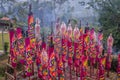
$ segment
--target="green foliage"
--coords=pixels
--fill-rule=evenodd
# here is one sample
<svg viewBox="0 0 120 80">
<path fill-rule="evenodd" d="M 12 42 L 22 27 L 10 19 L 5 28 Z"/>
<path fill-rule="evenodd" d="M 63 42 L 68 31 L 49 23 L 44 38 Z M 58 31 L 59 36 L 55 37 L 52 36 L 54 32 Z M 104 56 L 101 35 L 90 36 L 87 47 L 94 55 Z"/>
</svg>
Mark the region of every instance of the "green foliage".
<svg viewBox="0 0 120 80">
<path fill-rule="evenodd" d="M 2 34 L 5 36 L 4 37 L 4 41 L 5 43 L 9 43 L 9 34 L 7 33 Z M 0 32 L 0 50 L 3 50 L 2 41 L 2 35 Z M 9 45 L 8 44 L 8 46 L 9 46 Z M 9 49 L 8 48 L 8 50 L 9 50 Z"/>
<path fill-rule="evenodd" d="M 5 76 L 5 67 L 0 67 L 0 77 L 1 77 Z"/>
<path fill-rule="evenodd" d="M 74 28 L 77 24 L 77 20 L 75 19 L 71 19 L 71 24 L 73 28 L 74 30 Z"/>
<path fill-rule="evenodd" d="M 111 69 L 110 70 L 114 72 L 118 71 L 117 70 L 118 60 L 115 58 L 113 58 L 111 64 Z"/>
<path fill-rule="evenodd" d="M 7 54 L 7 53 L 9 46 L 8 47 L 9 43 L 7 42 L 5 42 L 4 45 L 5 54 Z"/>
</svg>

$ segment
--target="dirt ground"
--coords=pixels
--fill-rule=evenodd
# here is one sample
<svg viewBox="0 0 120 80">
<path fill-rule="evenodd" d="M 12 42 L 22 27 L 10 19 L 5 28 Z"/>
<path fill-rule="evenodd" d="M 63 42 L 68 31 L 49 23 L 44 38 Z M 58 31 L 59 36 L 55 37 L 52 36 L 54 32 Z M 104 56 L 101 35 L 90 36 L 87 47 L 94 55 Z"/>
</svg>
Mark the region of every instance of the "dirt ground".
<svg viewBox="0 0 120 80">
<path fill-rule="evenodd" d="M 2 57 L 0 56 L 0 68 L 5 68 L 6 67 L 6 64 L 8 60 L 8 57 L 6 55 L 3 55 Z M 110 77 L 105 79 L 105 80 L 116 80 L 117 76 L 116 76 L 117 74 L 115 72 L 110 72 Z M 65 80 L 69 80 L 69 70 L 68 69 L 66 69 L 66 79 Z M 75 72 L 74 71 L 72 72 L 72 80 L 76 80 Z M 5 77 L 4 76 L 1 76 L 1 74 L 4 74 L 4 73 L 0 73 L 0 80 L 5 80 Z M 87 80 L 96 80 L 91 78 L 87 77 Z M 94 75 L 97 73 L 94 73 Z M 36 80 L 35 78 L 34 80 Z M 79 78 L 78 79 L 80 80 Z M 89 69 L 89 68 L 88 68 Z M 89 71 L 89 70 L 88 70 Z M 94 76 L 93 76 L 94 77 Z"/>
</svg>

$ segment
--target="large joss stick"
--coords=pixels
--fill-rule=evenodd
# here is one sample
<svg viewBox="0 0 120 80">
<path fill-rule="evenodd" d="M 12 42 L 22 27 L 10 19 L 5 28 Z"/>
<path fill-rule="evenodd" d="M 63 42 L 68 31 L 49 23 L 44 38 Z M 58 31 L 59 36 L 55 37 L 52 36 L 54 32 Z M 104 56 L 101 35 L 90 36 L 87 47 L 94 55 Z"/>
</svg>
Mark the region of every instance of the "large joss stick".
<svg viewBox="0 0 120 80">
<path fill-rule="evenodd" d="M 105 80 L 105 69 L 106 57 L 105 56 L 100 58 L 99 58 L 98 62 L 99 62 L 98 68 L 98 72 L 96 73 L 98 73 L 97 80 Z"/>
<path fill-rule="evenodd" d="M 48 78 L 48 55 L 45 49 L 43 48 L 41 55 L 41 59 L 42 69 L 42 78 L 43 80 L 47 80 Z"/>
<path fill-rule="evenodd" d="M 24 43 L 22 33 L 22 29 L 20 28 L 18 28 L 17 27 L 16 32 L 17 36 L 16 34 L 17 38 L 18 47 L 19 49 L 21 57 L 22 56 L 24 55 L 24 49 L 25 51 L 24 47 Z"/>
<path fill-rule="evenodd" d="M 56 80 L 57 76 L 56 67 L 57 65 L 55 64 L 57 64 L 55 60 L 55 53 L 53 51 L 50 56 L 49 65 L 50 63 L 49 69 L 50 75 L 49 80 Z"/>
<path fill-rule="evenodd" d="M 31 48 L 34 48 L 35 46 L 35 31 L 33 26 L 34 20 L 33 14 L 31 10 L 31 5 L 30 3 L 29 8 L 28 21 L 28 36 L 30 39 L 30 44 Z M 36 20 L 38 21 L 40 20 Z M 40 22 L 38 22 L 38 23 L 39 23 Z"/>
<path fill-rule="evenodd" d="M 66 24 L 64 23 L 61 24 L 61 28 L 60 31 L 62 40 L 61 41 L 62 45 L 61 43 L 62 49 L 62 59 L 63 63 L 64 73 L 65 75 L 65 67 L 67 54 L 67 45 L 66 32 Z"/>
<path fill-rule="evenodd" d="M 47 52 L 46 51 L 47 49 L 45 40 L 44 36 L 44 32 L 43 31 L 42 43 L 41 47 L 42 47 L 41 51 L 42 49 L 41 60 L 41 61 L 45 61 L 45 62 L 46 64 L 44 64 L 44 62 L 41 63 L 42 67 L 42 72 L 41 70 L 42 74 L 42 79 L 46 78 L 44 77 L 46 76 L 47 77 L 48 76 L 48 72 L 46 71 L 48 71 L 47 66 L 48 68 L 48 63 L 47 63 L 46 62 L 48 62 L 48 56 L 50 54 L 46 54 Z M 45 54 L 46 57 L 44 59 L 44 52 Z M 45 65 L 45 69 L 44 67 Z M 43 72 L 44 70 L 44 74 Z M 43 57 L 43 58 L 42 59 L 42 57 Z M 43 68 L 44 68 L 44 69 L 43 70 Z"/>
<path fill-rule="evenodd" d="M 32 13 L 31 9 L 32 7 L 30 3 L 29 7 L 29 11 L 28 18 L 28 28 L 30 29 L 34 21 L 33 13 Z"/>
<path fill-rule="evenodd" d="M 106 65 L 107 73 L 107 77 L 109 77 L 109 71 L 111 67 L 111 56 L 112 52 L 113 40 L 112 34 L 110 34 L 107 40 L 107 54 Z"/>
<path fill-rule="evenodd" d="M 41 39 L 43 40 L 37 40 L 36 43 L 36 62 L 38 73 L 38 78 L 41 78 L 42 80 L 42 68 L 41 57 L 41 53 L 43 49 L 44 47 L 46 49 L 46 44 L 45 47 L 42 45 L 45 44 L 44 42 L 44 38 Z M 41 47 L 42 46 L 42 49 Z"/>
<path fill-rule="evenodd" d="M 98 75 L 96 76 L 99 80 L 99 76 L 102 74 L 99 74 L 100 70 L 104 70 L 103 71 L 105 70 L 105 66 L 103 66 L 103 61 L 104 63 L 104 65 L 106 61 L 104 61 L 105 59 L 104 55 L 102 54 L 103 52 L 103 46 L 102 42 L 103 38 L 103 34 L 101 30 L 98 32 L 97 38 L 96 51 L 96 57 L 97 67 L 97 71 Z M 102 61 L 102 63 L 100 62 L 98 61 Z M 102 75 L 104 75 L 103 73 Z M 101 66 L 100 67 L 100 65 L 101 65 Z M 101 69 L 102 68 L 104 69 Z"/>
<path fill-rule="evenodd" d="M 64 77 L 64 72 L 63 68 L 64 70 L 63 65 L 61 53 L 61 39 L 59 33 L 59 26 L 61 25 L 57 25 L 57 31 L 58 31 L 55 38 L 54 39 L 54 45 L 55 43 L 54 47 L 55 46 L 54 50 L 55 48 L 56 59 L 57 65 L 56 69 L 57 67 L 58 76 L 58 80 L 64 80 L 65 75 Z"/>
<path fill-rule="evenodd" d="M 65 80 L 64 69 L 63 71 L 64 68 L 63 67 L 62 56 L 60 54 L 60 57 L 58 61 L 58 80 Z"/>
<path fill-rule="evenodd" d="M 43 31 L 42 43 L 41 47 L 42 47 L 41 51 L 42 49 L 41 56 L 41 64 L 42 68 L 41 66 L 42 69 L 40 70 L 42 74 L 42 78 L 40 79 L 47 80 L 48 78 L 48 71 L 49 59 L 49 55 L 46 50 L 47 50 L 46 43 L 44 39 L 44 33 Z"/>
<path fill-rule="evenodd" d="M 83 34 L 83 28 L 80 28 L 80 32 L 79 41 L 79 49 L 82 56 L 83 43 L 83 36 L 84 32 Z"/>
<path fill-rule="evenodd" d="M 81 79 L 85 78 L 87 75 L 87 69 L 88 67 L 87 68 L 88 62 L 88 58 L 90 54 L 89 53 L 89 48 L 90 38 L 89 40 L 90 36 L 89 38 L 90 31 L 89 33 L 89 28 L 86 28 L 84 33 L 83 36 L 83 42 L 82 40 L 83 44 L 82 53 L 82 57 L 85 57 L 85 63 L 83 59 L 81 62 L 87 65 L 82 66 L 81 64 L 82 68 L 81 66 L 81 73 L 83 69 L 84 71 L 84 72 L 86 75 L 82 74 L 81 75 Z"/>
<path fill-rule="evenodd" d="M 98 47 L 99 51 L 99 55 L 102 55 L 103 49 L 103 45 L 102 41 L 103 39 L 103 35 L 102 31 L 99 31 L 98 34 L 98 43 L 99 49 Z"/>
<path fill-rule="evenodd" d="M 40 22 L 39 18 L 36 18 L 35 31 L 35 37 L 38 41 L 41 37 L 40 32 Z"/>
<path fill-rule="evenodd" d="M 41 53 L 42 49 L 40 47 L 42 43 L 40 32 L 40 22 L 39 18 L 36 18 L 35 31 L 36 45 L 36 51 L 35 49 L 36 55 L 35 53 L 36 59 L 36 63 L 38 70 L 37 68 L 38 72 L 38 78 L 42 78 L 42 70 L 41 57 Z"/>
<path fill-rule="evenodd" d="M 54 50 L 53 38 L 52 33 L 50 39 L 50 44 L 48 48 L 48 56 L 49 54 L 48 65 L 49 75 L 48 79 L 51 80 L 55 80 L 57 77 L 56 65 L 57 66 L 56 60 L 56 56 Z"/>
<path fill-rule="evenodd" d="M 90 76 L 91 78 L 93 73 L 94 75 L 94 67 L 96 59 L 96 47 L 95 49 L 96 45 L 96 35 L 93 27 L 90 31 L 90 45 L 89 43 L 90 47 Z"/>
<path fill-rule="evenodd" d="M 72 68 L 73 60 L 73 53 L 72 40 L 73 31 L 72 30 L 71 24 L 69 24 L 67 30 L 67 35 L 68 39 L 67 43 L 68 49 L 68 64 L 70 68 L 70 80 L 72 79 L 71 66 Z"/>
<path fill-rule="evenodd" d="M 30 43 L 31 51 L 30 56 L 32 56 L 32 60 L 34 61 L 35 53 L 34 55 L 36 47 L 35 45 L 36 43 L 35 34 L 35 30 L 33 25 L 34 21 L 33 13 L 32 13 L 31 9 L 32 7 L 30 3 L 29 8 L 28 21 L 28 36 L 30 39 Z M 32 73 L 34 76 L 34 63 L 32 63 Z"/>
<path fill-rule="evenodd" d="M 118 76 L 117 80 L 120 80 L 120 52 L 118 56 L 118 60 L 117 71 L 117 78 Z"/>
<path fill-rule="evenodd" d="M 57 36 L 54 38 L 54 45 L 55 43 L 54 47 L 55 46 L 54 50 L 55 48 L 56 59 L 57 65 L 56 69 L 57 67 L 58 76 L 58 80 L 64 80 L 64 76 L 65 78 L 64 73 L 64 72 L 63 68 L 64 70 L 63 65 L 61 51 L 61 39 L 59 33 L 55 35 Z"/>
<path fill-rule="evenodd" d="M 26 76 L 29 77 L 30 80 L 30 76 L 32 75 L 32 63 L 33 63 L 31 54 L 30 43 L 30 38 L 25 38 L 25 43 L 26 55 L 26 66 L 25 64 L 26 72 Z"/>
<path fill-rule="evenodd" d="M 87 73 L 88 63 L 88 56 L 84 55 L 82 55 L 81 58 L 81 66 L 80 71 L 81 69 L 80 74 L 80 80 L 86 80 Z"/>
<path fill-rule="evenodd" d="M 84 46 L 83 41 L 83 36 L 84 32 L 83 34 L 83 28 L 80 28 L 80 32 L 79 41 L 79 45 L 80 57 L 80 64 L 79 69 L 81 72 L 82 63 L 81 65 L 82 61 L 81 57 L 83 54 L 83 44 Z M 80 75 L 81 77 L 81 73 L 80 71 Z"/>
<path fill-rule="evenodd" d="M 9 31 L 10 39 L 10 60 L 13 67 L 16 68 L 17 65 L 16 60 L 17 60 L 16 47 L 17 46 L 15 36 L 15 31 L 13 29 Z"/>
<path fill-rule="evenodd" d="M 19 26 L 16 30 L 17 41 L 18 49 L 20 56 L 20 63 L 23 65 L 25 65 L 25 47 L 24 49 L 25 45 L 25 41 L 24 43 L 25 40 L 22 33 L 22 30 Z M 23 71 L 24 71 L 23 75 L 25 78 L 25 68 L 26 67 L 22 66 Z"/>
<path fill-rule="evenodd" d="M 39 40 L 36 39 L 36 63 L 38 74 L 38 78 L 42 78 L 42 70 L 41 57 L 41 51 L 40 47 L 42 42 L 43 41 Z M 37 27 L 39 27 L 39 23 L 37 18 L 36 20 L 35 30 L 35 34 L 39 34 L 38 33 L 36 33 L 40 31 L 40 27 L 37 32 Z M 35 38 L 37 38 L 38 35 L 35 35 Z"/>
<path fill-rule="evenodd" d="M 80 58 L 79 45 L 79 38 L 80 34 L 79 30 L 77 26 L 76 25 L 73 32 L 74 38 L 74 63 L 76 70 L 76 80 L 78 80 L 78 74 L 79 72 L 78 71 L 80 63 Z"/>
<path fill-rule="evenodd" d="M 36 62 L 38 73 L 38 78 L 41 78 L 42 80 L 42 70 L 41 57 L 41 50 L 39 46 L 42 44 L 40 43 L 41 44 L 37 44 L 37 49 L 36 58 Z"/>
<path fill-rule="evenodd" d="M 90 38 L 89 34 L 90 36 L 90 32 L 89 28 L 86 28 L 85 31 L 83 39 L 84 37 L 84 52 L 85 50 L 84 54 L 86 55 L 89 55 L 89 48 Z"/>
<path fill-rule="evenodd" d="M 16 42 L 17 44 L 16 40 L 17 42 L 16 35 L 15 29 L 14 31 L 13 29 L 9 31 L 10 37 L 10 58 L 11 64 L 14 69 L 14 77 L 16 80 L 16 74 L 17 60 L 17 56 L 19 55 L 18 52 L 18 48 Z"/>
<path fill-rule="evenodd" d="M 25 44 L 24 39 L 22 33 L 22 29 L 21 28 L 17 28 L 16 30 L 17 38 L 18 49 L 21 57 L 22 59 L 19 61 L 23 64 L 25 64 L 25 49 L 24 48 Z"/>
</svg>

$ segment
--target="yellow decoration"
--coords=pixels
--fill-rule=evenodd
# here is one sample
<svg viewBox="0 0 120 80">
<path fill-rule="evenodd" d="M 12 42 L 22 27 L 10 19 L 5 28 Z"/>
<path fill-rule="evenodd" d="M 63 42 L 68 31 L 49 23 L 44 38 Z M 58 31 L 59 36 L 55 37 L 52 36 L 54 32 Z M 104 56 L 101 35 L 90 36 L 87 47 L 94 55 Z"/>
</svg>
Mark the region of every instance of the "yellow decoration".
<svg viewBox="0 0 120 80">
<path fill-rule="evenodd" d="M 80 59 L 80 54 L 78 52 L 76 55 L 77 60 L 78 59 Z"/>
<path fill-rule="evenodd" d="M 87 61 L 87 60 L 86 58 L 83 64 L 84 67 L 87 67 L 88 66 Z"/>
<path fill-rule="evenodd" d="M 62 77 L 60 77 L 60 80 L 66 80 Z"/>
<path fill-rule="evenodd" d="M 39 70 L 42 71 L 42 66 L 41 67 L 40 65 Z"/>
<path fill-rule="evenodd" d="M 44 70 L 43 73 L 44 76 L 48 75 L 48 74 L 47 70 Z"/>
<path fill-rule="evenodd" d="M 105 67 L 106 62 L 106 58 L 103 58 L 101 62 L 104 67 Z"/>
<path fill-rule="evenodd" d="M 101 80 L 105 80 L 105 78 L 103 77 L 101 78 L 99 79 Z"/>
<path fill-rule="evenodd" d="M 53 66 L 51 67 L 50 68 L 50 72 L 51 72 L 55 71 L 55 67 Z"/>
</svg>

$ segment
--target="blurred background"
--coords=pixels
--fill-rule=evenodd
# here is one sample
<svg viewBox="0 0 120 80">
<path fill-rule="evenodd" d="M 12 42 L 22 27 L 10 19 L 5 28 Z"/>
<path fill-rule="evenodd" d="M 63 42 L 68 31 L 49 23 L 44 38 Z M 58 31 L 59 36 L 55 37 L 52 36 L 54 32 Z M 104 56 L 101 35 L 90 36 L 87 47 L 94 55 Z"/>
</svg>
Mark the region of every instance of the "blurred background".
<svg viewBox="0 0 120 80">
<path fill-rule="evenodd" d="M 27 19 L 29 11 L 29 4 L 32 4 L 32 11 L 35 19 L 36 18 L 38 17 L 41 21 L 41 31 L 43 27 L 45 31 L 46 29 L 46 32 L 49 32 L 51 24 L 52 22 L 53 24 L 53 29 L 58 18 L 59 18 L 61 23 L 63 21 L 67 24 L 69 20 L 69 19 L 73 21 L 75 23 L 73 24 L 78 24 L 78 27 L 87 27 L 85 26 L 93 27 L 97 30 L 102 29 L 102 30 L 104 34 L 104 43 L 105 43 L 107 38 L 110 33 L 112 33 L 114 38 L 114 49 L 115 53 L 117 53 L 119 52 L 120 42 L 120 5 L 119 6 L 120 0 L 0 0 L 0 18 L 6 17 L 10 19 L 15 22 L 14 23 L 13 26 L 16 27 L 21 27 L 24 29 L 28 28 L 27 27 Z M 0 26 L 0 31 L 2 27 L 3 26 Z M 1 45 L 1 41 L 0 43 Z"/>
</svg>

